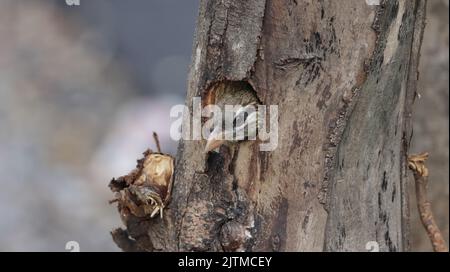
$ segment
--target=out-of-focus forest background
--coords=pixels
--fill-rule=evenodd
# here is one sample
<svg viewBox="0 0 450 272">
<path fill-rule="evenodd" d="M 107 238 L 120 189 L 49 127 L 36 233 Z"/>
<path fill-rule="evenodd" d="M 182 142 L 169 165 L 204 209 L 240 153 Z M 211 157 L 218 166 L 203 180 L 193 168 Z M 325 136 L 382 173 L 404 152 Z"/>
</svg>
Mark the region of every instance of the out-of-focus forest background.
<svg viewBox="0 0 450 272">
<path fill-rule="evenodd" d="M 110 177 L 124 175 L 135 166 L 135 161 L 147 147 L 153 147 L 151 131 L 159 131 L 163 151 L 175 154 L 177 143 L 169 138 L 169 111 L 172 105 L 185 103 L 186 83 L 198 5 L 198 0 L 112 0 L 80 1 L 81 5 L 68 7 L 63 0 L 0 0 L 0 234 L 0 251 L 64 251 L 66 242 L 73 240 L 79 242 L 81 251 L 119 251 L 110 238 L 109 231 L 121 224 L 114 206 L 107 205 L 112 196 L 107 187 Z M 429 0 L 428 20 L 422 52 L 420 89 L 421 97 L 415 104 L 413 152 L 429 151 L 431 155 L 429 166 L 431 173 L 430 196 L 438 222 L 448 242 L 449 217 L 449 155 L 448 151 L 449 85 L 449 53 L 448 0 Z M 412 242 L 413 250 L 430 251 L 431 247 L 419 220 L 412 190 L 411 194 Z"/>
</svg>

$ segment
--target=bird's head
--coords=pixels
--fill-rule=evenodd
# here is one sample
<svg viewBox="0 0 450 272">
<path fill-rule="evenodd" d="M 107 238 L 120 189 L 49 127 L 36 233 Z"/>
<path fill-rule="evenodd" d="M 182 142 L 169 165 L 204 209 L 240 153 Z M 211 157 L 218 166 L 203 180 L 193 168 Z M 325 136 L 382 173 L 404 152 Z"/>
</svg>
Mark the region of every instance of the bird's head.
<svg viewBox="0 0 450 272">
<path fill-rule="evenodd" d="M 260 127 L 256 103 L 249 103 L 251 104 L 239 106 L 232 115 L 225 113 L 224 118 L 216 119 L 215 118 L 211 128 L 212 130 L 207 140 L 205 149 L 205 153 L 209 152 L 225 144 L 230 144 L 245 140 L 252 140 L 256 139 L 257 131 L 258 127 Z"/>
<path fill-rule="evenodd" d="M 208 122 L 207 128 L 211 133 L 207 139 L 207 143 L 205 149 L 206 153 L 226 144 L 234 143 L 242 140 L 251 139 L 256 139 L 258 120 L 257 105 L 260 103 L 253 88 L 249 83 L 242 81 L 224 81 L 213 84 L 209 89 L 205 98 L 205 106 L 212 105 L 219 107 L 222 111 L 222 116 L 213 116 L 213 122 Z M 233 112 L 227 112 L 227 105 L 233 108 Z"/>
</svg>

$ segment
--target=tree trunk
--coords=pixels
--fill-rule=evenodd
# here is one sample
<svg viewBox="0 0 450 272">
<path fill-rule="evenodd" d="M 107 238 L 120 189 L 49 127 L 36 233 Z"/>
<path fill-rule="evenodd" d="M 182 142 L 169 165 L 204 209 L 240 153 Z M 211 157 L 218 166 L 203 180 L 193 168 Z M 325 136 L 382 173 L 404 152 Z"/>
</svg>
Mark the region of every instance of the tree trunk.
<svg viewBox="0 0 450 272">
<path fill-rule="evenodd" d="M 177 155 L 172 196 L 163 218 L 126 218 L 127 232 L 113 232 L 114 239 L 124 250 L 194 251 L 365 251 L 369 241 L 377 242 L 380 251 L 408 251 L 408 201 L 407 196 L 408 176 L 406 158 L 411 135 L 411 109 L 416 92 L 417 68 L 424 22 L 425 0 L 403 0 L 381 1 L 381 5 L 369 5 L 363 0 L 328 1 L 324 0 L 201 0 L 186 102 L 192 111 L 192 97 L 205 97 L 209 87 L 216 82 L 240 81 L 249 82 L 263 105 L 278 105 L 279 140 L 275 151 L 263 152 L 255 141 L 242 142 L 236 148 L 222 147 L 219 153 L 204 154 L 205 141 L 180 141 Z"/>
</svg>

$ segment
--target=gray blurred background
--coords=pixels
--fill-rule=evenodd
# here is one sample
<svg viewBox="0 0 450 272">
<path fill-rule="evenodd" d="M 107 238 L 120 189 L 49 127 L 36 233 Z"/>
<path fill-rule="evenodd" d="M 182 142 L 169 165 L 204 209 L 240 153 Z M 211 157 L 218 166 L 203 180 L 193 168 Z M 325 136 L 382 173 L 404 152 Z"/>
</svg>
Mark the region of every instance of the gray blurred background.
<svg viewBox="0 0 450 272">
<path fill-rule="evenodd" d="M 110 238 L 109 231 L 121 224 L 114 205 L 107 205 L 112 196 L 107 187 L 110 177 L 124 175 L 135 166 L 135 161 L 147 147 L 154 148 L 150 133 L 157 130 L 162 141 L 163 151 L 175 153 L 177 143 L 169 138 L 169 107 L 184 102 L 188 69 L 199 0 L 81 0 L 81 6 L 67 6 L 64 0 L 0 0 L 0 240 L 0 251 L 65 251 L 66 241 L 79 241 L 81 251 L 119 251 Z M 415 105 L 415 134 L 413 152 L 430 151 L 431 196 L 439 224 L 444 231 L 447 242 L 449 225 L 448 100 L 449 91 L 448 82 L 448 0 L 429 0 L 429 16 L 422 53 L 420 90 L 422 97 Z M 414 201 L 412 203 L 413 250 L 427 251 L 431 248 L 419 221 Z"/>
</svg>

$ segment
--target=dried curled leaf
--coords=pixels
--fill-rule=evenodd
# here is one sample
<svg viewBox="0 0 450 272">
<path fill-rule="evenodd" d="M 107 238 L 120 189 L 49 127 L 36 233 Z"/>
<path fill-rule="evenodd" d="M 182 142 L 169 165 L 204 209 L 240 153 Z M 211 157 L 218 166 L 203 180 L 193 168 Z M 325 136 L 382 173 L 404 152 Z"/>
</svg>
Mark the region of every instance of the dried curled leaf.
<svg viewBox="0 0 450 272">
<path fill-rule="evenodd" d="M 160 153 L 153 153 L 150 149 L 144 153 L 144 158 L 138 161 L 137 168 L 127 175 L 111 181 L 109 186 L 113 192 L 116 192 L 116 199 L 111 202 L 119 202 L 119 211 L 121 211 L 121 215 L 126 216 L 128 212 L 138 217 L 144 217 L 148 216 L 153 217 L 159 213 L 163 218 L 163 211 L 170 201 L 172 187 L 173 183 L 174 167 L 174 159 L 172 156 Z"/>
</svg>

